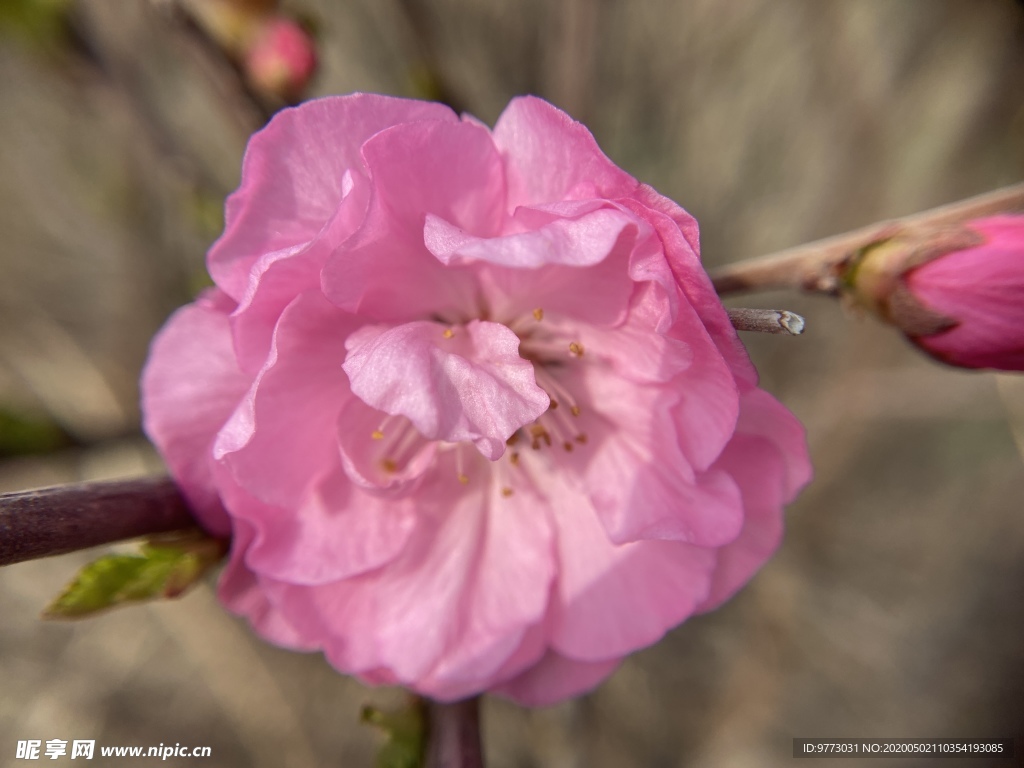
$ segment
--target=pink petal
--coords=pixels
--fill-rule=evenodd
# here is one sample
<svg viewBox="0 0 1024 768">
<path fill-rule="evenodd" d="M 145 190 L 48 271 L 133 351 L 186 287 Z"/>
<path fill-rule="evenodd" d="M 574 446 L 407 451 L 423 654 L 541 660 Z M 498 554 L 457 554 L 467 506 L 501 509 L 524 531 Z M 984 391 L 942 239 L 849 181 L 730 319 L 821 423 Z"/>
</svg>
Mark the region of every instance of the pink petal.
<svg viewBox="0 0 1024 768">
<path fill-rule="evenodd" d="M 610 541 L 595 512 L 572 490 L 551 477 L 551 507 L 556 517 L 559 560 L 558 594 L 552 622 L 552 648 L 565 657 L 583 661 L 610 661 L 647 646 L 661 638 L 666 631 L 691 615 L 707 595 L 715 562 L 714 550 L 668 541 L 645 541 L 617 546 Z"/>
<path fill-rule="evenodd" d="M 757 373 L 701 263 L 697 243 L 696 222 L 677 205 L 647 187 L 641 187 L 636 196 L 640 201 L 619 201 L 644 220 L 654 229 L 677 286 L 705 330 L 702 335 L 707 334 L 744 390 L 757 385 Z"/>
<path fill-rule="evenodd" d="M 385 566 L 399 556 L 405 547 L 414 528 L 416 509 L 410 498 L 396 503 L 364 492 L 350 484 L 339 469 L 317 481 L 302 497 L 286 508 L 272 506 L 250 495 L 222 471 L 219 476 L 226 503 L 236 521 L 242 521 L 252 534 L 242 556 L 247 567 L 264 578 L 301 586 L 316 586 L 355 576 Z"/>
<path fill-rule="evenodd" d="M 208 265 L 211 274 L 219 286 L 238 301 L 245 294 L 250 269 L 261 254 L 283 250 L 312 240 L 334 213 L 342 196 L 342 179 L 346 171 L 362 172 L 361 147 L 371 136 L 392 125 L 421 120 L 457 122 L 457 117 L 444 105 L 368 94 L 357 94 L 340 97 L 329 97 L 304 103 L 300 108 L 280 110 L 265 128 L 252 136 L 244 159 L 240 188 L 227 200 L 225 232 L 209 252 Z"/>
<path fill-rule="evenodd" d="M 450 452 L 439 463 L 438 471 L 416 496 L 420 522 L 402 554 L 386 568 L 345 581 L 313 589 L 289 590 L 277 602 L 306 634 L 322 637 L 329 660 L 341 671 L 353 672 L 389 670 L 391 679 L 414 685 L 435 697 L 449 699 L 487 686 L 490 674 L 515 652 L 521 635 L 544 616 L 554 568 L 550 525 L 530 507 L 531 499 L 503 498 L 489 481 L 485 460 L 476 457 L 468 470 L 469 484 L 459 484 L 455 462 Z"/>
<path fill-rule="evenodd" d="M 742 492 L 745 515 L 742 531 L 736 539 L 718 551 L 718 561 L 710 592 L 699 610 L 704 611 L 717 607 L 743 586 L 774 552 L 782 536 L 784 504 L 793 500 L 801 488 L 810 481 L 812 470 L 808 455 L 804 430 L 797 418 L 770 395 L 762 390 L 752 390 L 743 396 L 736 434 L 714 466 L 716 470 L 727 472 L 733 477 Z"/>
<path fill-rule="evenodd" d="M 248 388 L 250 378 L 238 369 L 234 359 L 228 316 L 234 302 L 214 288 L 192 304 L 178 310 L 154 339 L 141 381 L 144 429 L 164 457 L 172 474 L 205 527 L 216 535 L 226 535 L 230 530 L 230 523 L 222 508 L 210 469 L 214 438 Z"/>
<path fill-rule="evenodd" d="M 617 167 L 605 156 L 588 130 L 563 112 L 541 99 L 527 96 L 514 99 L 498 119 L 493 134 L 495 144 L 505 159 L 508 190 L 508 211 L 512 212 L 516 207 L 558 201 L 597 198 L 613 199 L 630 194 L 637 186 L 636 180 Z"/>
<path fill-rule="evenodd" d="M 518 356 L 519 338 L 504 325 L 476 320 L 452 330 L 437 323 L 421 321 L 394 327 L 364 326 L 348 338 L 344 369 L 350 379 L 352 391 L 368 405 L 391 414 L 406 416 L 426 439 L 453 442 L 472 441 L 484 455 L 493 460 L 503 453 L 505 440 L 519 428 L 537 418 L 550 405 L 548 395 L 536 385 L 532 364 Z"/>
<path fill-rule="evenodd" d="M 401 322 L 439 314 L 456 317 L 475 304 L 476 289 L 468 270 L 446 268 L 424 246 L 424 225 L 427 215 L 437 216 L 474 235 L 487 236 L 497 232 L 504 217 L 504 181 L 501 163 L 487 131 L 475 125 L 425 122 L 399 126 L 383 131 L 364 144 L 363 156 L 373 179 L 375 193 L 365 221 L 358 233 L 329 259 L 323 274 L 324 292 L 333 303 L 378 321 Z"/>
<path fill-rule="evenodd" d="M 299 294 L 309 290 L 319 290 L 322 270 L 330 253 L 356 229 L 365 216 L 368 203 L 369 185 L 363 177 L 352 177 L 347 171 L 343 181 L 343 197 L 336 212 L 312 241 L 260 256 L 251 267 L 246 293 L 232 316 L 232 327 L 236 353 L 244 369 L 255 373 L 262 367 L 268 354 L 275 325 L 285 307 Z"/>
<path fill-rule="evenodd" d="M 621 658 L 595 662 L 570 659 L 551 650 L 536 665 L 512 680 L 496 688 L 493 692 L 511 699 L 524 707 L 541 707 L 553 705 L 565 700 L 585 694 L 602 682 L 620 665 Z"/>
<path fill-rule="evenodd" d="M 300 294 L 285 310 L 276 327 L 270 356 L 237 409 L 220 434 L 214 447 L 214 458 L 224 463 L 241 487 L 268 504 L 289 508 L 305 493 L 311 483 L 339 466 L 335 424 L 342 405 L 350 395 L 341 365 L 345 357 L 345 338 L 354 326 L 353 318 L 329 304 L 317 291 Z"/>
<path fill-rule="evenodd" d="M 615 208 L 600 207 L 595 210 L 586 210 L 577 217 L 553 216 L 546 212 L 542 219 L 525 231 L 489 238 L 476 237 L 437 216 L 428 215 L 424 232 L 424 240 L 428 249 L 443 263 L 481 261 L 498 266 L 521 268 L 535 268 L 548 265 L 587 267 L 603 261 L 627 232 L 635 232 L 636 226 L 633 219 Z M 524 208 L 517 212 L 517 218 L 524 214 Z"/>
<path fill-rule="evenodd" d="M 228 562 L 220 576 L 217 592 L 219 599 L 233 613 L 247 618 L 260 635 L 272 643 L 294 650 L 314 650 L 319 647 L 296 630 L 270 602 L 259 577 L 246 566 L 243 555 L 253 537 L 253 533 L 244 521 L 235 520 L 232 538 L 232 549 Z"/>
<path fill-rule="evenodd" d="M 738 488 L 728 475 L 718 471 L 696 472 L 680 448 L 681 438 L 669 414 L 683 395 L 668 386 L 643 386 L 606 373 L 586 371 L 587 400 L 597 412 L 590 421 L 581 413 L 580 427 L 588 436 L 587 450 L 567 455 L 560 464 L 579 464 L 584 491 L 590 499 L 611 541 L 619 544 L 642 539 L 662 539 L 706 546 L 720 546 L 736 538 L 742 525 L 743 511 Z"/>
</svg>

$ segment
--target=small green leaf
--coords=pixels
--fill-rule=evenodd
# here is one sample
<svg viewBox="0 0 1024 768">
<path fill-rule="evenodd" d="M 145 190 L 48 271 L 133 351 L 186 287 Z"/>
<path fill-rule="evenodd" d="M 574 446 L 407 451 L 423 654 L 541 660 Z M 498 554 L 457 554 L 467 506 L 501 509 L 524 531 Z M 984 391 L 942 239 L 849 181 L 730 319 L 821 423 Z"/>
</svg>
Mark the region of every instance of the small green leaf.
<svg viewBox="0 0 1024 768">
<path fill-rule="evenodd" d="M 104 556 L 83 567 L 61 595 L 52 601 L 43 612 L 43 618 L 52 619 L 81 618 L 116 606 L 155 599 L 170 599 L 180 596 L 199 580 L 207 570 L 221 559 L 226 551 L 226 543 L 196 531 L 151 538 L 142 545 L 140 554 L 117 554 Z"/>
<path fill-rule="evenodd" d="M 414 698 L 404 709 L 385 711 L 369 706 L 364 707 L 361 714 L 361 720 L 376 727 L 386 735 L 387 739 L 378 754 L 375 764 L 376 768 L 420 768 L 423 763 L 425 728 L 425 719 L 422 703 Z"/>
</svg>

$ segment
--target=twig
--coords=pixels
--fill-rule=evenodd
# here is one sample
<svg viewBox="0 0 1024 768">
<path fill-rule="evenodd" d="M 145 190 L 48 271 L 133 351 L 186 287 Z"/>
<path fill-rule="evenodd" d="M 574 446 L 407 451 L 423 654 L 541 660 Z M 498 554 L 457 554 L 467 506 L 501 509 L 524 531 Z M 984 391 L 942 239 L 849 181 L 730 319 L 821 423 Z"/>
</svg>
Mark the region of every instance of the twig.
<svg viewBox="0 0 1024 768">
<path fill-rule="evenodd" d="M 849 232 L 761 257 L 734 263 L 711 273 L 712 282 L 720 295 L 756 290 L 767 290 L 781 288 L 799 288 L 807 291 L 834 294 L 838 289 L 838 275 L 841 265 L 858 251 L 872 243 L 901 231 L 913 228 L 946 226 L 993 214 L 1024 210 L 1024 183 L 1022 183 L 902 218 L 877 223 Z"/>
<path fill-rule="evenodd" d="M 424 768 L 483 768 L 484 763 L 480 736 L 479 697 L 451 703 L 427 701 L 428 733 Z"/>
<path fill-rule="evenodd" d="M 185 501 L 169 477 L 72 485 L 0 495 L 0 566 L 37 558 L 66 553 L 99 545 L 146 535 L 196 527 Z"/>
<path fill-rule="evenodd" d="M 730 321 L 737 330 L 779 334 L 799 335 L 803 333 L 805 325 L 804 318 L 798 314 L 785 310 L 756 309 L 742 308 L 731 308 L 727 310 Z"/>
</svg>

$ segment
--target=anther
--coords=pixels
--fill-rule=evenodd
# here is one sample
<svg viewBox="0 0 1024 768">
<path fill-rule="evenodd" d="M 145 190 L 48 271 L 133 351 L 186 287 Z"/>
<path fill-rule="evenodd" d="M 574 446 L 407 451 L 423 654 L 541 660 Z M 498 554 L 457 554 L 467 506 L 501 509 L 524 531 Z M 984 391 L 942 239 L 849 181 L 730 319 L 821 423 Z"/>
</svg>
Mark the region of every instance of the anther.
<svg viewBox="0 0 1024 768">
<path fill-rule="evenodd" d="M 397 471 L 398 467 L 395 461 L 389 458 L 386 458 L 381 461 L 381 465 L 385 472 L 392 473 Z"/>
<path fill-rule="evenodd" d="M 518 452 L 512 452 L 509 457 L 510 463 L 514 466 L 518 466 L 520 457 Z"/>
<path fill-rule="evenodd" d="M 513 495 L 513 489 L 506 486 L 501 489 L 501 495 L 507 498 Z"/>
<path fill-rule="evenodd" d="M 539 322 L 544 318 L 544 312 L 542 308 L 538 307 L 533 310 L 532 314 L 535 320 Z"/>
<path fill-rule="evenodd" d="M 463 474 L 459 474 L 458 477 L 459 482 L 464 485 L 469 483 L 469 479 L 468 475 Z"/>
<path fill-rule="evenodd" d="M 374 430 L 371 434 L 371 438 L 374 440 L 380 440 L 384 438 L 384 434 L 380 429 Z"/>
<path fill-rule="evenodd" d="M 588 436 L 584 433 L 577 434 L 574 439 L 577 443 L 582 444 L 586 444 L 588 440 Z"/>
<path fill-rule="evenodd" d="M 580 407 L 577 405 L 573 405 L 570 410 L 573 416 L 577 417 L 580 415 L 581 411 Z"/>
<path fill-rule="evenodd" d="M 565 441 L 563 444 L 564 450 L 567 452 L 572 452 L 574 448 L 573 442 L 569 441 Z"/>
<path fill-rule="evenodd" d="M 446 328 L 443 332 L 443 337 L 446 339 L 450 339 L 454 337 L 454 331 L 450 328 Z"/>
<path fill-rule="evenodd" d="M 578 342 L 574 341 L 569 343 L 569 351 L 572 356 L 577 357 L 582 357 L 584 354 L 584 350 L 583 346 Z"/>
<path fill-rule="evenodd" d="M 520 435 L 518 431 L 514 433 L 505 441 L 508 446 L 514 446 L 519 440 Z"/>
<path fill-rule="evenodd" d="M 549 409 L 552 410 L 556 409 L 559 406 L 558 401 L 551 397 L 550 402 Z"/>
</svg>

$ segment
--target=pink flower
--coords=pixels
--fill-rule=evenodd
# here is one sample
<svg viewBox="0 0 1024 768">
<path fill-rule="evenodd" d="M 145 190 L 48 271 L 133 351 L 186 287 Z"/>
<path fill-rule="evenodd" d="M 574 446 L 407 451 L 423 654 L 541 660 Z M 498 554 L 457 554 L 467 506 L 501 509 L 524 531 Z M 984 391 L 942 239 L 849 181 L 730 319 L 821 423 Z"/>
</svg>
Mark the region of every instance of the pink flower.
<svg viewBox="0 0 1024 768">
<path fill-rule="evenodd" d="M 267 639 L 294 649 L 322 649 L 335 668 L 371 683 L 398 684 L 446 701 L 490 689 L 532 706 L 554 702 L 592 688 L 628 653 L 656 642 L 669 628 L 728 599 L 766 561 L 781 537 L 781 509 L 810 477 L 802 426 L 757 384 L 756 375 L 697 257 L 697 223 L 684 210 L 611 164 L 584 127 L 536 97 L 513 100 L 492 132 L 471 117 L 460 118 L 441 105 L 369 95 L 317 100 L 283 112 L 250 141 L 239 190 L 227 200 L 227 230 L 208 255 L 215 288 L 174 315 L 156 339 L 142 380 L 145 426 L 207 529 L 234 538 L 219 596 Z"/>
<path fill-rule="evenodd" d="M 980 236 L 982 242 L 977 246 L 944 254 L 910 271 L 903 277 L 909 293 L 920 303 L 936 314 L 949 318 L 949 327 L 934 333 L 912 337 L 913 341 L 936 358 L 961 367 L 1024 371 L 1024 216 L 1003 215 L 969 222 L 967 228 Z"/>
</svg>

